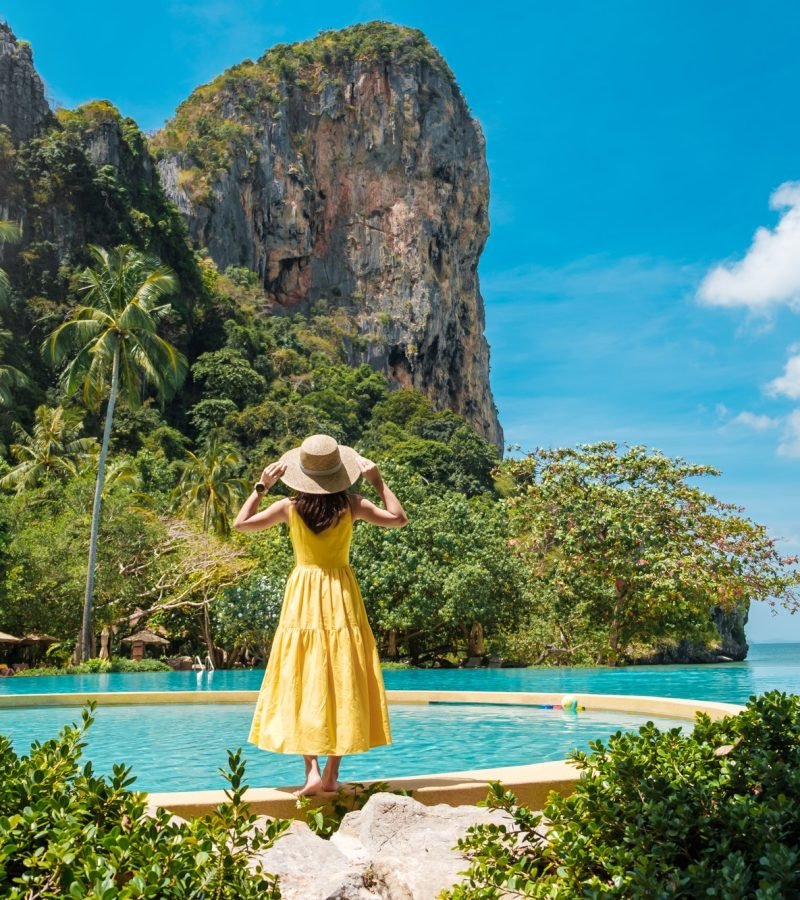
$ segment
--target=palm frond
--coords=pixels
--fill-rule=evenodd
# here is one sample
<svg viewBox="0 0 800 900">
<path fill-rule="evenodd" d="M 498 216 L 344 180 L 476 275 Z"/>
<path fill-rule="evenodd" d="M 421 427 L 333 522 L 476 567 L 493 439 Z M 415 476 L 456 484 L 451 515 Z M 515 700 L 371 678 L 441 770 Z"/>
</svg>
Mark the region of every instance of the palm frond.
<svg viewBox="0 0 800 900">
<path fill-rule="evenodd" d="M 79 319 L 71 319 L 58 326 L 45 340 L 41 346 L 41 352 L 46 361 L 53 365 L 60 365 L 67 356 L 77 348 L 84 348 L 100 334 L 102 329 L 101 323 L 94 319 L 83 317 Z"/>
<path fill-rule="evenodd" d="M 162 265 L 155 269 L 140 286 L 134 296 L 134 300 L 144 308 L 148 309 L 155 306 L 160 299 L 175 292 L 178 287 L 177 277 L 170 268 Z"/>
<path fill-rule="evenodd" d="M 10 365 L 0 365 L 0 406 L 11 406 L 13 399 L 12 388 L 18 388 L 30 384 L 30 379 L 20 370 Z"/>
<path fill-rule="evenodd" d="M 18 223 L 8 220 L 0 220 L 0 244 L 5 243 L 13 242 L 17 240 L 21 237 L 21 228 Z"/>
</svg>

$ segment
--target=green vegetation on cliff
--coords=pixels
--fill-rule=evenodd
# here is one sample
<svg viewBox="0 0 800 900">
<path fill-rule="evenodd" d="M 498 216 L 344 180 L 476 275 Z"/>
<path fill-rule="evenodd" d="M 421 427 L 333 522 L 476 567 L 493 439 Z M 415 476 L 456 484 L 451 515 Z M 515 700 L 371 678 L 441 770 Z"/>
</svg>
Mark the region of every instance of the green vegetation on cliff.
<svg viewBox="0 0 800 900">
<path fill-rule="evenodd" d="M 150 146 L 156 158 L 172 153 L 183 153 L 191 165 L 181 175 L 181 186 L 193 202 L 210 202 L 210 186 L 218 175 L 226 172 L 234 154 L 245 153 L 252 164 L 256 156 L 248 150 L 251 140 L 265 133 L 265 109 L 272 118 L 280 115 L 279 106 L 295 88 L 318 95 L 329 85 L 337 85 L 341 90 L 355 63 L 414 67 L 424 63 L 453 80 L 446 62 L 421 31 L 376 20 L 335 31 L 326 31 L 305 42 L 274 45 L 256 61 L 246 60 L 232 67 L 207 84 L 199 87 L 179 106 L 173 119 L 151 139 Z"/>
</svg>

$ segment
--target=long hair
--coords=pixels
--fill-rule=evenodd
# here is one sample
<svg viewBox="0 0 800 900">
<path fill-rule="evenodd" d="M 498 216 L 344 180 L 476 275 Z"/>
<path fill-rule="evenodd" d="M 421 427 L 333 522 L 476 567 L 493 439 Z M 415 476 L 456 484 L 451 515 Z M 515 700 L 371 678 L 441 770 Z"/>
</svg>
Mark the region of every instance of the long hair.
<svg viewBox="0 0 800 900">
<path fill-rule="evenodd" d="M 299 492 L 292 500 L 298 513 L 306 525 L 316 534 L 337 523 L 349 504 L 348 497 L 346 491 L 334 492 L 336 493 L 318 494 Z"/>
</svg>

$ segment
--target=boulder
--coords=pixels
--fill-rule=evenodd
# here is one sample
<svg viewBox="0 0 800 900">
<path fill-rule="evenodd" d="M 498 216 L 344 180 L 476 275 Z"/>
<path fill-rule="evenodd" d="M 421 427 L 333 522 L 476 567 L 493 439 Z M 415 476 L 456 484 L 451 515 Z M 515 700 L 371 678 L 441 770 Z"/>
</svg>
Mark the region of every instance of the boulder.
<svg viewBox="0 0 800 900">
<path fill-rule="evenodd" d="M 477 823 L 509 821 L 506 814 L 470 806 L 453 807 L 442 805 L 428 807 L 411 798 L 388 793 L 373 795 L 362 810 L 347 814 L 329 842 L 318 837 L 303 823 L 296 822 L 273 846 L 258 857 L 267 871 L 279 876 L 282 896 L 287 900 L 435 900 L 440 891 L 459 882 L 468 862 L 454 847 L 470 826 Z"/>
</svg>

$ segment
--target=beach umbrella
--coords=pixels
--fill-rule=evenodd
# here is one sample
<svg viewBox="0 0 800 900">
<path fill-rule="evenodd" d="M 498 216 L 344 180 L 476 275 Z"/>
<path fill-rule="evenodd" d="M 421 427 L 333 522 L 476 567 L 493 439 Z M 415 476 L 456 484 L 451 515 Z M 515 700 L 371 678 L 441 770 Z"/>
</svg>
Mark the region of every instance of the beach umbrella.
<svg viewBox="0 0 800 900">
<path fill-rule="evenodd" d="M 166 645 L 170 643 L 169 641 L 157 634 L 146 629 L 144 629 L 132 635 L 121 640 L 124 642 L 158 644 Z"/>
<path fill-rule="evenodd" d="M 31 633 L 24 636 L 20 641 L 20 646 L 29 646 L 37 644 L 52 644 L 58 642 L 58 638 L 45 634 Z"/>
<path fill-rule="evenodd" d="M 171 642 L 147 629 L 144 629 L 128 637 L 122 639 L 123 642 L 129 642 L 132 644 L 131 653 L 131 658 L 135 660 L 141 660 L 144 655 L 144 646 L 147 644 L 154 644 L 167 645 Z"/>
<path fill-rule="evenodd" d="M 0 631 L 0 643 L 4 643 L 13 644 L 19 643 L 22 639 Z"/>
</svg>

